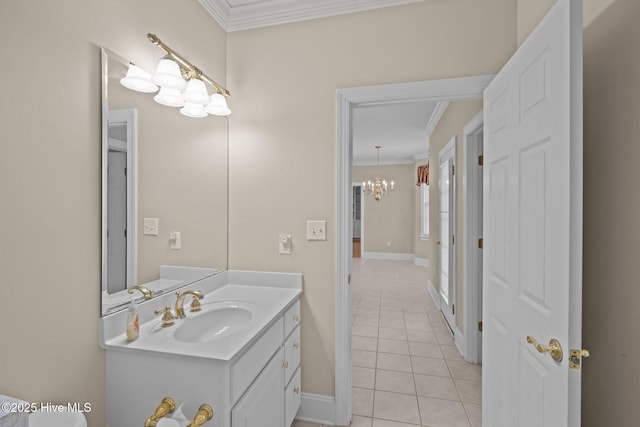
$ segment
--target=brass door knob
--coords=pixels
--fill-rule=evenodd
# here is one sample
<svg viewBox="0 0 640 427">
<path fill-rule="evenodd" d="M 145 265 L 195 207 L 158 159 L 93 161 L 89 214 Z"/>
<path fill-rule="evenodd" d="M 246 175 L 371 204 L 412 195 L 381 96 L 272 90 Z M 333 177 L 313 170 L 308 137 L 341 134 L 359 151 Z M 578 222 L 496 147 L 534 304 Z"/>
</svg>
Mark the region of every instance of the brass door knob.
<svg viewBox="0 0 640 427">
<path fill-rule="evenodd" d="M 563 351 L 561 346 L 558 340 L 554 339 L 550 340 L 548 345 L 539 344 L 536 339 L 530 336 L 527 336 L 527 342 L 533 345 L 539 353 L 549 353 L 554 361 L 559 362 L 563 359 Z"/>
<path fill-rule="evenodd" d="M 440 245 L 441 243 L 440 239 L 439 241 L 438 239 L 436 242 L 436 245 Z"/>
</svg>

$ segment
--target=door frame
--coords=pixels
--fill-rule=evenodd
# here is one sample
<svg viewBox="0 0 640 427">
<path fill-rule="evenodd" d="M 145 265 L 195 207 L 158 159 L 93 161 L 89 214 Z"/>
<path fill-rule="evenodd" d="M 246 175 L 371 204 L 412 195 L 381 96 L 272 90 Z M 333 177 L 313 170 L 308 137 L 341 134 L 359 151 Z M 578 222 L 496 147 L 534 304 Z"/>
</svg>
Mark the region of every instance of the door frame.
<svg viewBox="0 0 640 427">
<path fill-rule="evenodd" d="M 352 416 L 352 407 L 351 390 L 352 385 L 351 368 L 351 291 L 349 285 L 352 245 L 350 232 L 352 195 L 351 167 L 353 162 L 352 143 L 352 112 L 354 107 L 358 106 L 427 100 L 453 101 L 467 99 L 482 99 L 484 90 L 494 77 L 493 75 L 478 76 L 395 84 L 337 89 L 337 197 L 337 231 L 336 300 L 335 311 L 336 315 L 335 344 L 335 395 L 333 403 L 334 409 L 334 425 L 348 425 Z"/>
<path fill-rule="evenodd" d="M 482 237 L 482 209 L 483 195 L 482 186 L 478 184 L 482 178 L 482 169 L 479 165 L 478 159 L 482 152 L 479 142 L 484 127 L 483 109 L 463 127 L 462 162 L 462 171 L 463 227 L 464 231 L 462 266 L 463 272 L 464 306 L 463 304 L 465 337 L 462 349 L 464 360 L 473 363 L 482 363 L 482 336 L 478 322 L 482 322 L 482 259 L 478 239 Z"/>
<path fill-rule="evenodd" d="M 438 246 L 438 257 L 439 261 L 438 276 L 439 289 L 438 290 L 440 310 L 454 337 L 459 336 L 457 325 L 455 312 L 457 279 L 457 268 L 455 236 L 457 232 L 456 222 L 457 214 L 457 207 L 456 176 L 454 172 L 456 164 L 457 138 L 455 134 L 440 151 L 438 155 L 438 181 L 439 191 L 438 191 L 440 227 L 439 231 L 440 243 Z M 447 172 L 450 182 L 447 190 L 449 203 L 447 210 L 449 228 L 445 237 L 442 232 L 442 211 L 443 213 L 442 201 L 443 187 L 444 183 L 442 177 L 442 167 L 443 161 L 451 164 L 447 168 Z M 442 281 L 443 267 L 442 269 L 443 251 L 443 243 L 447 239 L 448 280 L 446 284 Z M 447 301 L 444 300 L 443 289 L 445 285 L 447 288 Z"/>
</svg>

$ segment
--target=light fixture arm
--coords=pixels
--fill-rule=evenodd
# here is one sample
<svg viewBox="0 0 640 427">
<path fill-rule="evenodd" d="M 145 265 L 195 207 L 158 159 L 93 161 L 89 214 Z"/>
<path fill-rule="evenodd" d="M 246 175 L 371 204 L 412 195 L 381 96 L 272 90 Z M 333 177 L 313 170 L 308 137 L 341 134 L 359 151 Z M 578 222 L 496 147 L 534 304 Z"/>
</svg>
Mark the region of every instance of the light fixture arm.
<svg viewBox="0 0 640 427">
<path fill-rule="evenodd" d="M 230 96 L 229 91 L 225 88 L 206 75 L 197 67 L 192 64 L 164 43 L 154 34 L 148 32 L 147 36 L 150 42 L 156 45 L 162 49 L 173 59 L 180 64 L 181 68 L 186 69 L 187 72 L 208 83 L 216 89 L 216 92 L 225 96 Z"/>
</svg>

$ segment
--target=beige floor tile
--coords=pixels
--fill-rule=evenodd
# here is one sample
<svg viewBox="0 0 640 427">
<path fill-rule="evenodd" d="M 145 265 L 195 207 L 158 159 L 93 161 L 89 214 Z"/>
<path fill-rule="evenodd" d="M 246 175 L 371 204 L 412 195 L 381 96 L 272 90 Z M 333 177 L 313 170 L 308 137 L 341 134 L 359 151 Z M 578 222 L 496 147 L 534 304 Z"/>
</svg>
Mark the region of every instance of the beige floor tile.
<svg viewBox="0 0 640 427">
<path fill-rule="evenodd" d="M 420 357 L 412 356 L 411 359 L 414 373 L 446 377 L 450 377 L 450 372 L 448 367 L 444 359 Z"/>
<path fill-rule="evenodd" d="M 433 327 L 430 321 L 426 320 L 409 320 L 405 319 L 405 325 L 407 329 L 411 329 L 428 331 L 432 331 Z"/>
<path fill-rule="evenodd" d="M 455 342 L 453 337 L 450 332 L 436 332 L 435 334 L 437 339 L 440 344 L 447 345 L 455 345 Z"/>
<path fill-rule="evenodd" d="M 354 415 L 358 415 L 366 417 L 372 417 L 373 413 L 374 390 L 364 389 L 354 387 L 352 390 L 352 411 Z"/>
<path fill-rule="evenodd" d="M 452 345 L 441 345 L 440 347 L 445 359 L 452 360 L 464 360 L 457 347 L 458 346 Z"/>
<path fill-rule="evenodd" d="M 387 353 L 378 353 L 377 362 L 377 369 L 396 371 L 403 372 L 412 372 L 412 369 L 410 356 L 393 354 Z"/>
<path fill-rule="evenodd" d="M 376 376 L 375 389 L 385 391 L 400 393 L 411 394 L 416 395 L 416 390 L 413 375 L 407 372 L 388 371 L 382 370 L 376 370 Z"/>
<path fill-rule="evenodd" d="M 380 319 L 400 319 L 400 320 L 404 319 L 404 316 L 402 311 L 392 311 L 380 310 L 379 315 Z"/>
<path fill-rule="evenodd" d="M 443 355 L 439 345 L 437 344 L 429 343 L 409 342 L 410 352 L 412 356 L 428 357 L 435 358 L 443 358 Z"/>
<path fill-rule="evenodd" d="M 352 349 L 360 350 L 373 351 L 377 351 L 377 347 L 378 339 L 374 337 L 370 337 L 352 336 Z"/>
<path fill-rule="evenodd" d="M 452 377 L 458 379 L 465 379 L 472 380 L 481 381 L 481 365 L 476 365 L 468 363 L 464 361 L 455 361 L 447 360 L 446 362 L 449 368 Z"/>
<path fill-rule="evenodd" d="M 373 327 L 378 328 L 379 324 L 379 319 L 376 317 L 369 316 L 357 315 L 354 320 L 353 324 L 354 328 L 356 326 Z"/>
<path fill-rule="evenodd" d="M 476 380 L 454 379 L 454 380 L 462 401 L 468 403 L 481 404 L 482 400 L 482 381 Z"/>
<path fill-rule="evenodd" d="M 378 352 L 390 353 L 408 355 L 410 354 L 409 349 L 409 345 L 408 341 L 402 340 L 395 340 L 382 338 L 378 338 Z"/>
<path fill-rule="evenodd" d="M 412 424 L 420 424 L 420 415 L 416 396 L 380 391 L 376 391 L 374 401 L 374 419 L 383 419 L 391 421 L 402 422 Z"/>
<path fill-rule="evenodd" d="M 375 384 L 375 369 L 371 368 L 359 367 L 352 367 L 352 383 L 353 387 L 364 388 L 369 389 L 373 389 Z"/>
<path fill-rule="evenodd" d="M 352 349 L 352 366 L 356 367 L 375 368 L 376 366 L 376 361 L 377 353 L 374 351 L 368 351 L 362 350 Z"/>
<path fill-rule="evenodd" d="M 380 318 L 380 327 L 391 328 L 405 328 L 405 320 L 401 318 L 397 319 Z"/>
<path fill-rule="evenodd" d="M 425 330 L 417 330 L 407 329 L 407 336 L 409 341 L 417 342 L 432 343 L 438 343 L 435 333 L 433 331 Z"/>
<path fill-rule="evenodd" d="M 471 427 L 464 408 L 461 402 L 423 397 L 419 397 L 418 400 L 423 425 L 434 427 Z"/>
<path fill-rule="evenodd" d="M 384 338 L 400 340 L 407 340 L 407 333 L 406 329 L 402 328 L 391 328 L 379 327 L 379 338 Z"/>
<path fill-rule="evenodd" d="M 463 403 L 464 408 L 465 408 L 472 427 L 482 427 L 482 408 L 480 404 Z"/>
<path fill-rule="evenodd" d="M 444 399 L 460 401 L 460 397 L 453 380 L 451 378 L 418 374 L 414 374 L 416 390 L 418 395 L 421 396 Z"/>
<path fill-rule="evenodd" d="M 352 422 L 350 426 L 351 427 L 372 427 L 372 418 L 368 417 L 364 417 L 355 415 L 352 418 Z"/>
<path fill-rule="evenodd" d="M 410 427 L 418 425 L 416 424 L 410 424 L 402 423 L 386 420 L 374 419 L 373 422 L 373 427 Z"/>
<path fill-rule="evenodd" d="M 378 327 L 364 326 L 353 326 L 352 329 L 352 336 L 374 337 L 378 337 Z"/>
</svg>

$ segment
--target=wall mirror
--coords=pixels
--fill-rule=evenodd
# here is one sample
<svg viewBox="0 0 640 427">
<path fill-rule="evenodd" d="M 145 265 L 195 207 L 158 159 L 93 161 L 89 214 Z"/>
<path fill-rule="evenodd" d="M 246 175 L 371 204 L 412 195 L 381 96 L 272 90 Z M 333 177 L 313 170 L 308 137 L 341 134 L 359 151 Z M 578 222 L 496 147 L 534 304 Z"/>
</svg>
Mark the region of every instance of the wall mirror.
<svg viewBox="0 0 640 427">
<path fill-rule="evenodd" d="M 228 123 L 226 117 L 189 118 L 179 113 L 179 109 L 158 104 L 153 99 L 154 94 L 133 91 L 121 85 L 120 80 L 127 72 L 129 61 L 102 47 L 102 306 L 103 316 L 126 307 L 133 297 L 138 301 L 145 299 L 141 292 L 127 293 L 133 286 L 142 285 L 157 296 L 227 268 L 227 173 Z"/>
</svg>

